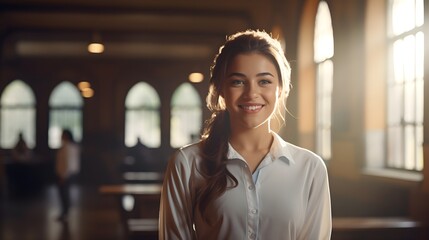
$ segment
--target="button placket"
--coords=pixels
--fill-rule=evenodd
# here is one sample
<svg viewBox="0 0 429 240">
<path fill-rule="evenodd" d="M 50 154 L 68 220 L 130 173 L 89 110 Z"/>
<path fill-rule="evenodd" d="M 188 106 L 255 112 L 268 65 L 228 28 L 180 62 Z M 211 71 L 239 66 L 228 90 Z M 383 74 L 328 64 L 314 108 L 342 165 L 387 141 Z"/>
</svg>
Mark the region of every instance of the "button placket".
<svg viewBox="0 0 429 240">
<path fill-rule="evenodd" d="M 243 164 L 244 175 L 245 181 L 245 186 L 247 189 L 247 193 L 246 193 L 248 200 L 248 236 L 247 234 L 248 239 L 256 239 L 257 237 L 258 225 L 259 220 L 258 207 L 258 199 L 256 189 L 256 187 L 253 181 L 252 173 L 248 170 L 248 168 L 247 164 Z"/>
</svg>

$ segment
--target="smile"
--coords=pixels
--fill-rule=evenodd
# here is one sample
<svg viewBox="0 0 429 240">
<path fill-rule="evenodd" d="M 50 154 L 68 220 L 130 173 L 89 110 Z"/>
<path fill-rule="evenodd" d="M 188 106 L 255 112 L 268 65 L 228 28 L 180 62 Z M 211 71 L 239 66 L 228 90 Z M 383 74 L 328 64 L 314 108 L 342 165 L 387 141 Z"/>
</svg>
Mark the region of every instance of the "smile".
<svg viewBox="0 0 429 240">
<path fill-rule="evenodd" d="M 253 112 L 260 110 L 263 106 L 264 105 L 239 105 L 239 107 L 246 111 Z"/>
</svg>

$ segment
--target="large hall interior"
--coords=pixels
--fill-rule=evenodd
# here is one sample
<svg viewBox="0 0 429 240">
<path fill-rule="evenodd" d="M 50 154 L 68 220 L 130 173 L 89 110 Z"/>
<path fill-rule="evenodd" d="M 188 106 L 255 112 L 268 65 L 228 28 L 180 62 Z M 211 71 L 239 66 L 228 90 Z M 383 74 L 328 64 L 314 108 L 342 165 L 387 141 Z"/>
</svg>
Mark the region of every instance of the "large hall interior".
<svg viewBox="0 0 429 240">
<path fill-rule="evenodd" d="M 249 29 L 266 31 L 280 41 L 291 67 L 291 90 L 286 103 L 285 123 L 275 130 L 286 141 L 314 152 L 322 158 L 327 167 L 332 208 L 332 239 L 429 239 L 429 83 L 429 0 L 223 0 L 211 1 L 189 0 L 0 0 L 0 240 L 158 239 L 159 193 L 168 161 L 180 147 L 199 141 L 205 122 L 211 114 L 206 106 L 211 64 L 228 35 Z M 60 206 L 55 177 L 56 155 L 61 143 L 61 129 L 69 129 L 80 147 L 80 172 L 71 187 L 71 208 L 68 221 L 57 221 Z M 28 148 L 28 155 L 16 158 L 15 149 L 21 137 Z"/>
</svg>

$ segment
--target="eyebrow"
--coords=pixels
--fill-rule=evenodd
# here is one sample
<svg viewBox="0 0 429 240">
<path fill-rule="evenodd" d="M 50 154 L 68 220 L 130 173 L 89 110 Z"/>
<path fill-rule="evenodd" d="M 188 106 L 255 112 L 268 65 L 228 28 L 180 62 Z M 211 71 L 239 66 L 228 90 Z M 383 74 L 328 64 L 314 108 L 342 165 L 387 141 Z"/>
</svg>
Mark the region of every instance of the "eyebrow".
<svg viewBox="0 0 429 240">
<path fill-rule="evenodd" d="M 246 75 L 242 73 L 236 72 L 234 72 L 230 74 L 226 77 L 232 77 L 236 76 L 241 77 L 246 77 Z M 272 73 L 268 72 L 261 72 L 263 73 L 259 73 L 255 76 L 261 77 L 259 76 L 269 76 L 274 77 L 274 75 Z"/>
</svg>

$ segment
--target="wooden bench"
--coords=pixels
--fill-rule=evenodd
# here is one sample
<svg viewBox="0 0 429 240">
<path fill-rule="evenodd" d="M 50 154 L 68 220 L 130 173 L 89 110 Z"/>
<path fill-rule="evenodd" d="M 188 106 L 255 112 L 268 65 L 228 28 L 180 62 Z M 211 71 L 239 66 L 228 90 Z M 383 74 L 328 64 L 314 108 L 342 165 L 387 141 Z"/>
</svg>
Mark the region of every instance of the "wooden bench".
<svg viewBox="0 0 429 240">
<path fill-rule="evenodd" d="M 427 229 L 422 222 L 408 218 L 396 217 L 334 217 L 332 221 L 332 240 L 359 240 L 363 239 L 367 240 L 378 239 L 401 240 L 426 239 Z"/>
<path fill-rule="evenodd" d="M 127 222 L 127 233 L 128 239 L 148 239 L 146 240 L 158 239 L 158 218 L 143 218 L 141 219 L 128 219 Z"/>
<path fill-rule="evenodd" d="M 126 172 L 124 173 L 123 174 L 123 179 L 125 182 L 132 183 L 162 183 L 164 177 L 163 173 L 159 172 Z"/>
</svg>

